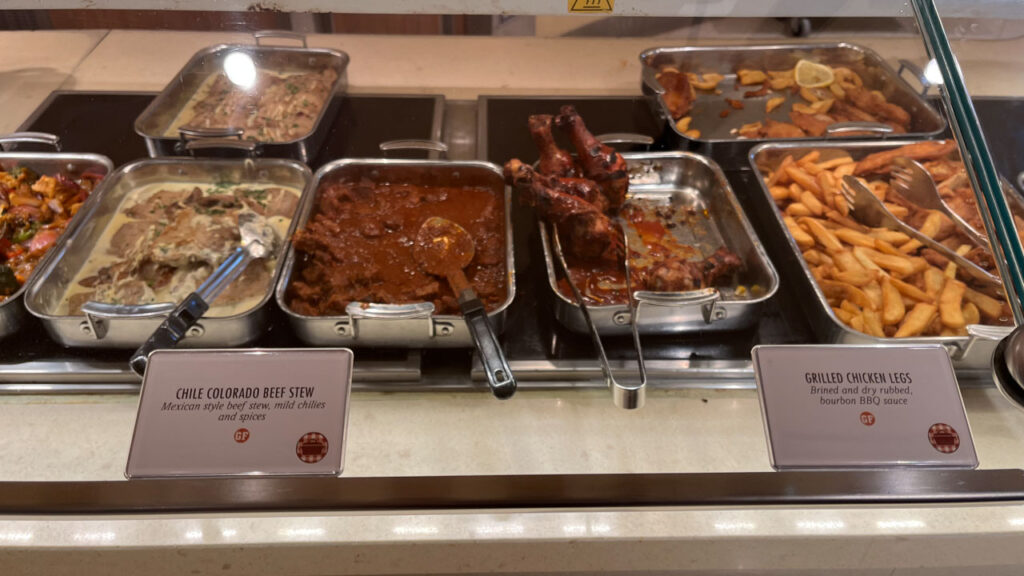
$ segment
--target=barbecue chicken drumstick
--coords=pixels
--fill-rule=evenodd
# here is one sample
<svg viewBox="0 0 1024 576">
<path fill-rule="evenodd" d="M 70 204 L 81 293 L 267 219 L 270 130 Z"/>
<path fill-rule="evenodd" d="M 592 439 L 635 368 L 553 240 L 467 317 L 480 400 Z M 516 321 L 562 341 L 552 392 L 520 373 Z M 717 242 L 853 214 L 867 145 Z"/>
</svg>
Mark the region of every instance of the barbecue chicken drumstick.
<svg viewBox="0 0 1024 576">
<path fill-rule="evenodd" d="M 504 172 L 507 181 L 517 190 L 520 201 L 533 207 L 541 217 L 557 226 L 561 235 L 568 239 L 567 250 L 576 257 L 589 260 L 600 259 L 618 261 L 623 251 L 621 233 L 616 225 L 594 204 L 562 190 L 558 178 L 541 174 L 514 158 L 505 165 Z"/>
<path fill-rule="evenodd" d="M 555 124 L 560 128 L 567 131 L 577 151 L 578 159 L 585 177 L 595 181 L 607 197 L 612 213 L 617 212 L 624 203 L 629 181 L 627 164 L 623 157 L 612 148 L 601 143 L 588 131 L 582 119 L 573 106 L 568 105 L 561 107 L 561 114 L 555 118 Z"/>
<path fill-rule="evenodd" d="M 530 116 L 528 122 L 529 131 L 540 154 L 540 158 L 538 167 L 541 174 L 562 177 L 577 177 L 581 175 L 579 169 L 568 152 L 558 147 L 553 138 L 552 129 L 553 116 L 546 114 Z"/>
</svg>

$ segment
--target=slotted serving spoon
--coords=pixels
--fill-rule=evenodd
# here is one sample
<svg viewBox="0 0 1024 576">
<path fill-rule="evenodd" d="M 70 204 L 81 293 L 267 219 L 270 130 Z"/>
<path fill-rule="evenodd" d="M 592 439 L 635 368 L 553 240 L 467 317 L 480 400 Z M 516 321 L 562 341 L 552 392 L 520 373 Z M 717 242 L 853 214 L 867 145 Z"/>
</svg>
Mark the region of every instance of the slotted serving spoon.
<svg viewBox="0 0 1024 576">
<path fill-rule="evenodd" d="M 1002 281 L 998 278 L 962 256 L 895 217 L 869 189 L 853 176 L 848 175 L 843 177 L 841 192 L 849 203 L 858 220 L 864 224 L 873 227 L 880 227 L 904 233 L 938 252 L 950 260 L 971 277 L 985 284 L 1002 288 Z"/>
<path fill-rule="evenodd" d="M 207 311 L 215 300 L 233 281 L 239 277 L 253 260 L 263 258 L 273 251 L 279 241 L 276 232 L 263 218 L 254 213 L 246 212 L 239 215 L 239 231 L 242 244 L 234 250 L 195 291 L 188 295 L 170 314 L 145 342 L 138 348 L 129 361 L 130 367 L 140 376 L 144 374 L 150 354 L 155 350 L 175 347 Z"/>
<path fill-rule="evenodd" d="M 446 278 L 457 298 L 465 320 L 481 358 L 493 395 L 501 399 L 507 399 L 515 393 L 517 384 L 503 351 L 491 326 L 484 307 L 462 270 L 472 261 L 475 254 L 475 245 L 472 237 L 462 226 L 450 220 L 439 217 L 431 217 L 424 222 L 419 231 L 413 248 L 414 256 L 425 272 Z"/>
</svg>

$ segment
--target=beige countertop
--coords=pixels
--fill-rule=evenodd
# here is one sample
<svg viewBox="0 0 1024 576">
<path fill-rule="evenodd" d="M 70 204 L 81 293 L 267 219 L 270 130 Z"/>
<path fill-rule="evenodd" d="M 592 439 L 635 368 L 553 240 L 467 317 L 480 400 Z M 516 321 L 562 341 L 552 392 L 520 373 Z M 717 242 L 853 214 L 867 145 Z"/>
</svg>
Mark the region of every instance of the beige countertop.
<svg viewBox="0 0 1024 576">
<path fill-rule="evenodd" d="M 30 518 L 0 517 L 0 564 L 10 574 L 215 572 L 223 574 L 336 573 L 427 573 L 613 571 L 667 570 L 696 573 L 768 569 L 780 574 L 816 573 L 823 562 L 837 564 L 847 574 L 1017 574 L 1024 559 L 1024 505 L 831 507 L 795 508 L 478 511 L 444 514 L 361 514 L 329 513 Z M 613 408 L 609 394 L 600 390 L 523 391 L 513 401 L 500 403 L 482 393 L 355 393 L 352 398 L 345 476 L 669 472 L 745 472 L 770 470 L 757 399 L 754 391 L 653 391 L 644 410 L 630 413 Z M 335 36 L 312 36 L 310 45 L 343 49 L 350 54 L 349 84 L 351 92 L 440 93 L 454 100 L 482 94 L 639 94 L 638 52 L 647 47 L 678 42 L 656 39 L 574 39 Z M 55 88 L 74 90 L 160 90 L 196 50 L 220 42 L 250 40 L 244 34 L 90 31 L 53 33 L 0 33 L 0 129 L 13 130 Z M 0 396 L 0 481 L 121 480 L 137 403 L 133 396 Z M 1024 413 L 1011 408 L 994 389 L 968 389 L 964 394 L 982 468 L 1024 468 Z M 976 43 L 957 47 L 972 92 L 987 95 L 1024 95 L 1024 75 L 1005 73 L 1021 60 L 1008 43 Z M 924 63 L 924 51 L 917 39 L 857 38 L 893 62 L 899 56 Z M 514 435 L 514 442 L 497 441 L 481 432 L 481 423 Z"/>
</svg>

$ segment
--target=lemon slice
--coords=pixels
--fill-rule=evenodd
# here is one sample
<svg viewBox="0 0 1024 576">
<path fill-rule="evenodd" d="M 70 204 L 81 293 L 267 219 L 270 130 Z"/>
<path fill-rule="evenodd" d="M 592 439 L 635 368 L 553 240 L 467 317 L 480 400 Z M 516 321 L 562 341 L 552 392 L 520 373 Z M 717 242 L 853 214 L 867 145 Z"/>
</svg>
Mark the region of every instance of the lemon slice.
<svg viewBox="0 0 1024 576">
<path fill-rule="evenodd" d="M 796 64 L 795 71 L 795 79 L 797 84 L 802 87 L 813 88 L 828 86 L 834 81 L 834 75 L 832 69 L 828 66 L 807 60 L 801 60 Z"/>
</svg>

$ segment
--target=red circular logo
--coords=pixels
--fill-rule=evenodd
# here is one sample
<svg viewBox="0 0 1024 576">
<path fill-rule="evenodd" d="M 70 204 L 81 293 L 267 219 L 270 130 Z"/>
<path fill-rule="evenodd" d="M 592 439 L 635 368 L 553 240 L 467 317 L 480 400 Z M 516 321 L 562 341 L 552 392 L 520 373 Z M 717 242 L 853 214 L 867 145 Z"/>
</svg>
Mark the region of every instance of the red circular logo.
<svg viewBox="0 0 1024 576">
<path fill-rule="evenodd" d="M 328 452 L 328 440 L 323 434 L 316 432 L 310 432 L 302 436 L 299 440 L 296 446 L 296 453 L 299 459 L 306 463 L 315 463 L 320 461 L 325 457 Z"/>
<path fill-rule="evenodd" d="M 248 429 L 244 428 L 240 428 L 234 432 L 233 438 L 235 442 L 240 443 L 244 443 L 250 438 L 250 433 Z"/>
<path fill-rule="evenodd" d="M 936 423 L 929 428 L 928 433 L 928 439 L 932 446 L 938 451 L 945 454 L 950 454 L 956 452 L 960 445 L 959 434 L 950 425 L 943 423 Z"/>
<path fill-rule="evenodd" d="M 865 411 L 860 414 L 860 421 L 863 425 L 868 426 L 872 426 L 876 420 L 875 416 L 871 412 Z"/>
</svg>

